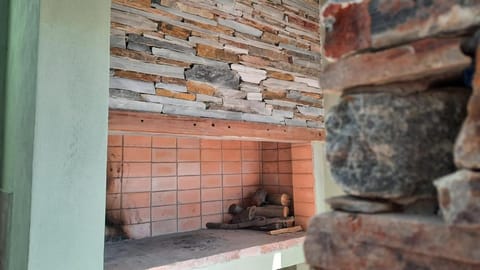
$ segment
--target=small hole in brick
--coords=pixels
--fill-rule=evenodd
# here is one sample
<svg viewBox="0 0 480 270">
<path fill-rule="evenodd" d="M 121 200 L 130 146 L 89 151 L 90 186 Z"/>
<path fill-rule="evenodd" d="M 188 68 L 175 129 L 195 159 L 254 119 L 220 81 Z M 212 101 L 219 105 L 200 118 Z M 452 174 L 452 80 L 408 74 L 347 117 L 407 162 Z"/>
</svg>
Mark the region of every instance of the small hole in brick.
<svg viewBox="0 0 480 270">
<path fill-rule="evenodd" d="M 270 131 L 270 129 L 267 129 L 267 131 Z"/>
<path fill-rule="evenodd" d="M 195 123 L 193 123 L 193 126 L 197 126 L 197 124 Z"/>
<path fill-rule="evenodd" d="M 143 123 L 145 121 L 143 119 L 139 120 Z"/>
<path fill-rule="evenodd" d="M 228 126 L 228 128 L 231 128 L 231 126 Z"/>
<path fill-rule="evenodd" d="M 213 127 L 215 127 L 215 124 L 213 123 L 210 125 Z"/>
</svg>

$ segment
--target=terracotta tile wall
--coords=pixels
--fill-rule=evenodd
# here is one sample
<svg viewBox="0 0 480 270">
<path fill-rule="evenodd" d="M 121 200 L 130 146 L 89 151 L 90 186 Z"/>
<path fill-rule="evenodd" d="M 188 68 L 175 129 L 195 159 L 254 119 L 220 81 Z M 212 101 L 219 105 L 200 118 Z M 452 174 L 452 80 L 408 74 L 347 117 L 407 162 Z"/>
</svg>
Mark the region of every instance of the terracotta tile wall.
<svg viewBox="0 0 480 270">
<path fill-rule="evenodd" d="M 306 183 L 311 180 L 311 156 L 310 145 L 296 145 L 292 149 L 290 144 L 278 143 L 211 140 L 202 139 L 152 136 L 111 135 L 109 141 L 107 183 L 107 216 L 110 221 L 121 225 L 130 238 L 140 238 L 165 234 L 195 230 L 204 227 L 206 222 L 216 222 L 229 221 L 228 206 L 233 203 L 244 203 L 262 185 L 269 192 L 286 192 L 293 195 L 308 196 L 295 203 L 295 208 L 306 206 L 308 208 L 295 211 L 303 223 L 310 213 L 314 192 L 308 192 L 314 185 Z"/>
<path fill-rule="evenodd" d="M 315 200 L 314 185 L 312 149 L 310 144 L 291 144 L 292 165 L 292 169 L 293 191 L 295 215 L 296 224 L 306 228 L 308 224 L 309 218 L 315 214 Z"/>
</svg>

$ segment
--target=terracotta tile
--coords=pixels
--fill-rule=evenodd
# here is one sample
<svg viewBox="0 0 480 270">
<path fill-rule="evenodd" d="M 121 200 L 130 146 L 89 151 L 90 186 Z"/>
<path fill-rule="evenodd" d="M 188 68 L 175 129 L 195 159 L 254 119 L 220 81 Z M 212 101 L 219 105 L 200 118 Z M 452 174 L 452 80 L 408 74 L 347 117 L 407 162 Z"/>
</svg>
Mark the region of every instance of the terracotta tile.
<svg viewBox="0 0 480 270">
<path fill-rule="evenodd" d="M 198 175 L 196 176 L 179 176 L 178 179 L 178 189 L 180 190 L 199 189 L 200 187 L 200 176 Z"/>
<path fill-rule="evenodd" d="M 194 218 L 190 218 L 180 219 L 178 221 L 178 232 L 182 232 L 198 230 L 201 229 L 201 217 L 192 217 Z"/>
<path fill-rule="evenodd" d="M 242 175 L 240 174 L 234 174 L 232 175 L 224 175 L 223 178 L 223 185 L 224 187 L 241 186 L 242 184 Z"/>
<path fill-rule="evenodd" d="M 178 205 L 178 218 L 194 217 L 199 216 L 200 216 L 201 207 L 200 203 L 193 203 L 191 204 L 184 204 Z"/>
<path fill-rule="evenodd" d="M 263 162 L 262 165 L 262 172 L 265 173 L 278 173 L 278 162 Z"/>
<path fill-rule="evenodd" d="M 152 178 L 152 191 L 161 191 L 176 190 L 177 188 L 177 177 L 173 176 L 171 177 L 156 177 Z"/>
<path fill-rule="evenodd" d="M 242 150 L 242 161 L 257 161 L 261 160 L 261 152 L 258 150 Z"/>
<path fill-rule="evenodd" d="M 262 161 L 277 161 L 278 159 L 278 150 L 276 149 L 272 150 L 263 150 L 262 153 Z"/>
<path fill-rule="evenodd" d="M 279 149 L 278 152 L 278 156 L 279 156 L 278 160 L 281 161 L 288 161 L 292 160 L 292 156 L 291 149 L 289 148 L 287 149 Z"/>
<path fill-rule="evenodd" d="M 241 141 L 237 141 L 226 140 L 222 141 L 222 149 L 241 149 Z"/>
<path fill-rule="evenodd" d="M 260 174 L 256 173 L 252 173 L 254 174 L 243 174 L 242 177 L 242 182 L 243 186 L 256 186 L 261 184 L 261 178 Z"/>
<path fill-rule="evenodd" d="M 176 148 L 177 142 L 176 138 L 174 137 L 165 137 L 155 136 L 153 137 L 152 138 L 152 147 L 157 148 Z"/>
<path fill-rule="evenodd" d="M 259 174 L 261 171 L 261 163 L 257 161 L 253 161 L 255 162 L 242 162 L 242 173 L 245 174 Z"/>
<path fill-rule="evenodd" d="M 196 138 L 177 138 L 177 148 L 196 148 L 196 149 L 200 148 L 200 139 Z"/>
<path fill-rule="evenodd" d="M 241 144 L 241 148 L 244 149 L 260 149 L 260 144 L 261 144 L 260 142 L 252 141 L 242 141 Z"/>
<path fill-rule="evenodd" d="M 187 163 L 178 163 L 178 174 L 179 176 L 194 175 L 200 175 L 200 163 L 198 162 L 191 162 Z"/>
<path fill-rule="evenodd" d="M 261 147 L 263 150 L 268 149 L 278 149 L 278 143 L 274 142 L 262 142 L 262 146 Z"/>
<path fill-rule="evenodd" d="M 151 136 L 139 136 L 129 135 L 125 135 L 124 137 L 124 141 L 123 145 L 127 147 L 129 146 L 138 147 L 151 147 L 152 140 Z"/>
<path fill-rule="evenodd" d="M 223 174 L 240 174 L 242 170 L 242 163 L 240 162 L 223 162 Z"/>
<path fill-rule="evenodd" d="M 278 149 L 290 149 L 292 145 L 291 143 L 278 143 L 277 145 Z"/>
<path fill-rule="evenodd" d="M 209 149 L 203 150 L 202 148 L 201 153 L 201 160 L 204 161 L 221 161 L 222 159 L 222 150 L 215 150 Z"/>
<path fill-rule="evenodd" d="M 293 195 L 293 187 L 291 186 L 279 186 L 278 188 L 278 192 L 281 193 L 286 193 L 290 195 Z"/>
<path fill-rule="evenodd" d="M 201 143 L 200 141 L 201 147 L 203 149 L 221 149 L 221 140 L 217 140 L 201 139 Z"/>
<path fill-rule="evenodd" d="M 292 177 L 293 187 L 296 188 L 313 188 L 314 186 L 314 178 L 312 174 L 293 174 Z"/>
<path fill-rule="evenodd" d="M 118 162 L 108 162 L 107 165 L 107 177 L 111 178 L 115 178 L 122 177 L 122 163 Z"/>
<path fill-rule="evenodd" d="M 122 153 L 123 148 L 121 147 L 115 147 L 111 146 L 113 147 L 108 147 L 107 156 L 107 161 L 112 162 L 116 162 L 114 161 L 120 162 L 122 161 L 122 157 L 123 157 Z"/>
<path fill-rule="evenodd" d="M 222 160 L 225 161 L 241 161 L 242 158 L 240 149 L 223 149 L 222 152 Z"/>
<path fill-rule="evenodd" d="M 266 173 L 262 174 L 262 184 L 265 185 L 279 185 L 279 179 L 278 174 L 271 174 Z"/>
<path fill-rule="evenodd" d="M 240 187 L 227 187 L 223 188 L 223 199 L 226 200 L 241 199 L 242 197 L 242 188 Z"/>
<path fill-rule="evenodd" d="M 177 218 L 177 206 L 175 205 L 171 205 L 167 206 L 151 207 L 151 217 L 152 221 L 168 220 Z"/>
<path fill-rule="evenodd" d="M 243 194 L 243 198 L 248 198 L 252 197 L 255 192 L 261 187 L 259 186 L 247 186 L 249 187 L 244 187 L 242 188 Z"/>
<path fill-rule="evenodd" d="M 202 175 L 201 178 L 201 187 L 204 188 L 220 187 L 222 184 L 222 175 Z"/>
<path fill-rule="evenodd" d="M 299 146 L 293 145 L 292 150 L 292 160 L 312 160 L 312 155 L 311 146 L 309 145 Z"/>
<path fill-rule="evenodd" d="M 106 209 L 109 210 L 116 209 L 120 209 L 121 207 L 121 194 L 107 194 L 106 197 Z"/>
<path fill-rule="evenodd" d="M 107 178 L 107 194 L 121 193 L 121 178 Z"/>
<path fill-rule="evenodd" d="M 177 221 L 176 219 L 174 220 L 168 220 L 162 221 L 152 222 L 152 236 L 156 236 L 169 234 L 178 232 L 177 231 Z"/>
<path fill-rule="evenodd" d="M 312 203 L 316 202 L 315 201 L 315 196 L 313 188 L 295 188 L 294 190 L 293 188 L 293 193 L 295 200 L 295 202 Z"/>
<path fill-rule="evenodd" d="M 211 201 L 222 200 L 222 188 L 202 188 L 201 191 L 201 199 L 203 202 L 207 201 Z"/>
<path fill-rule="evenodd" d="M 152 168 L 151 167 L 151 163 L 123 163 L 123 177 L 150 177 Z"/>
<path fill-rule="evenodd" d="M 313 169 L 312 160 L 303 160 L 299 161 L 293 160 L 292 163 L 292 172 L 296 174 L 301 173 L 312 173 L 313 171 Z"/>
<path fill-rule="evenodd" d="M 135 208 L 150 207 L 150 193 L 148 192 L 144 192 L 140 193 L 128 193 L 122 194 L 122 208 Z"/>
<path fill-rule="evenodd" d="M 200 161 L 200 150 L 198 149 L 178 149 L 177 152 L 177 160 L 180 162 L 191 162 Z"/>
<path fill-rule="evenodd" d="M 123 136 L 121 135 L 109 135 L 108 138 L 108 146 L 122 146 L 123 144 Z"/>
<path fill-rule="evenodd" d="M 177 163 L 152 163 L 152 176 L 163 176 L 161 177 L 168 176 L 175 176 L 176 174 L 177 167 Z"/>
<path fill-rule="evenodd" d="M 292 173 L 292 162 L 290 161 L 279 161 L 278 164 L 278 172 L 281 173 Z"/>
<path fill-rule="evenodd" d="M 222 214 L 217 214 L 213 215 L 202 215 L 202 228 L 205 229 L 206 229 L 206 223 L 212 222 L 213 223 L 221 223 L 223 221 L 222 216 Z"/>
<path fill-rule="evenodd" d="M 187 203 L 193 203 L 200 202 L 200 190 L 188 190 L 184 191 L 178 191 L 178 203 L 184 204 Z"/>
<path fill-rule="evenodd" d="M 268 193 L 280 193 L 279 188 L 280 190 L 280 186 L 276 185 L 264 185 L 263 187 L 267 192 Z"/>
<path fill-rule="evenodd" d="M 292 186 L 293 184 L 293 180 L 292 174 L 279 174 L 278 177 L 279 181 L 279 185 L 286 186 Z"/>
<path fill-rule="evenodd" d="M 146 223 L 142 224 L 126 225 L 122 226 L 123 231 L 127 234 L 130 239 L 139 239 L 149 237 L 151 236 L 150 227 L 150 223 Z"/>
<path fill-rule="evenodd" d="M 151 178 L 124 178 L 122 182 L 122 192 L 126 193 L 131 192 L 144 192 L 151 191 Z"/>
<path fill-rule="evenodd" d="M 222 163 L 220 162 L 201 162 L 201 173 L 202 175 L 221 174 L 222 172 Z"/>
<path fill-rule="evenodd" d="M 310 217 L 314 215 L 315 213 L 315 207 L 314 203 L 306 203 L 294 201 L 294 203 L 295 215 L 298 216 Z"/>
<path fill-rule="evenodd" d="M 152 149 L 152 161 L 155 162 L 176 162 L 177 160 L 177 153 L 176 149 Z"/>
<path fill-rule="evenodd" d="M 201 207 L 201 211 L 202 215 L 209 215 L 222 213 L 222 201 L 214 201 L 212 202 L 206 202 L 202 203 Z"/>
<path fill-rule="evenodd" d="M 128 147 L 127 147 L 125 147 L 124 150 L 123 156 L 123 160 L 129 162 L 150 162 L 152 158 L 151 148 Z"/>
<path fill-rule="evenodd" d="M 150 222 L 150 208 L 135 208 L 133 209 L 122 209 L 121 212 L 122 219 L 125 225 L 134 224 L 145 223 Z"/>
<path fill-rule="evenodd" d="M 177 203 L 177 192 L 175 191 L 166 191 L 164 192 L 153 192 L 152 195 L 152 206 L 161 206 L 172 205 Z"/>
</svg>

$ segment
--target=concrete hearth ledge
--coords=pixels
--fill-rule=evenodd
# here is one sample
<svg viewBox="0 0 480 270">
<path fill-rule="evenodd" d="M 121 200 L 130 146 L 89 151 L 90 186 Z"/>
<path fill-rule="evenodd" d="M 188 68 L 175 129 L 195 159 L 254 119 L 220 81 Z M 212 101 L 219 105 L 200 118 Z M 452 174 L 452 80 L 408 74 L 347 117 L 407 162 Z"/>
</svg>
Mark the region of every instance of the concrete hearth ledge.
<svg viewBox="0 0 480 270">
<path fill-rule="evenodd" d="M 311 221 L 307 233 L 304 246 L 307 263 L 317 269 L 368 269 L 372 270 L 381 269 L 433 269 L 437 270 L 450 269 L 480 269 L 480 230 L 467 230 L 447 225 L 439 216 L 429 216 L 398 214 L 378 214 L 374 215 L 337 212 L 331 212 L 316 216 Z"/>
<path fill-rule="evenodd" d="M 304 232 L 274 236 L 268 235 L 264 232 L 244 230 L 202 230 L 197 231 L 130 241 L 107 243 L 105 247 L 105 270 L 168 270 L 195 269 L 275 269 L 303 263 L 305 260 L 303 254 Z"/>
</svg>

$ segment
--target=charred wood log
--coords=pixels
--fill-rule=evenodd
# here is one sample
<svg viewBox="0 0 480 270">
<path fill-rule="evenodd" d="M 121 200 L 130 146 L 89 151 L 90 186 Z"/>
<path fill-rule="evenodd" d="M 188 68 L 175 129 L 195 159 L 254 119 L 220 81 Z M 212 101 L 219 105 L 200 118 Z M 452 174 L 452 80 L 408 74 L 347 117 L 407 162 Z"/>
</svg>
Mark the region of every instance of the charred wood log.
<svg viewBox="0 0 480 270">
<path fill-rule="evenodd" d="M 267 197 L 267 202 L 270 204 L 285 206 L 290 206 L 291 202 L 291 197 L 289 194 L 285 193 L 280 193 L 282 194 L 268 194 Z"/>
<path fill-rule="evenodd" d="M 265 227 L 271 224 L 273 228 L 279 227 L 273 224 L 281 224 L 282 227 L 286 227 L 291 226 L 295 222 L 293 217 L 285 219 L 281 218 L 270 218 L 260 217 L 256 217 L 252 220 L 240 223 L 233 224 L 223 223 L 206 223 L 206 227 L 209 229 L 235 229 L 258 228 Z"/>
<path fill-rule="evenodd" d="M 289 208 L 285 206 L 273 205 L 268 205 L 260 207 L 256 207 L 255 216 L 261 216 L 269 218 L 279 217 L 284 218 L 288 217 L 289 213 Z"/>
<path fill-rule="evenodd" d="M 267 192 L 263 189 L 258 189 L 254 194 L 251 199 L 252 204 L 256 206 L 260 206 L 266 203 Z"/>
<path fill-rule="evenodd" d="M 234 215 L 232 219 L 232 223 L 236 224 L 245 222 L 250 221 L 254 219 L 256 214 L 256 206 L 251 206 L 246 209 L 242 210 L 239 214 Z"/>
</svg>

